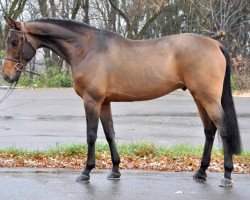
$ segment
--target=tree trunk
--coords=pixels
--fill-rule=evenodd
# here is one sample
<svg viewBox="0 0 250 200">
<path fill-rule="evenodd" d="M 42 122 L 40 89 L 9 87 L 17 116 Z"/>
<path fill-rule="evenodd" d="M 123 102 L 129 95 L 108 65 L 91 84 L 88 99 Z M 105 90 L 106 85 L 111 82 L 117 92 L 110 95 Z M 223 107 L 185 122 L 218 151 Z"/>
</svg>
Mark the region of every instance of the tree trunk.
<svg viewBox="0 0 250 200">
<path fill-rule="evenodd" d="M 7 10 L 5 10 L 6 9 L 2 7 L 2 4 L 0 4 L 2 8 L 3 12 L 4 11 L 5 15 L 13 19 L 17 19 L 23 11 L 25 4 L 27 0 L 15 0 L 11 3 L 10 1 L 9 4 L 11 5 L 7 6 L 10 8 Z M 4 49 L 5 45 L 5 41 L 8 33 L 9 32 L 9 28 L 6 24 L 2 35 L 2 36 L 0 40 L 1 41 L 0 45 L 0 49 Z"/>
<path fill-rule="evenodd" d="M 84 21 L 83 19 L 84 23 L 89 24 L 90 24 L 89 13 L 89 0 L 82 0 L 82 4 L 83 2 L 82 6 L 84 11 L 85 16 L 84 17 Z"/>
<path fill-rule="evenodd" d="M 71 19 L 74 20 L 75 19 L 78 12 L 80 8 L 81 4 L 81 0 L 74 0 L 73 5 Z"/>
</svg>

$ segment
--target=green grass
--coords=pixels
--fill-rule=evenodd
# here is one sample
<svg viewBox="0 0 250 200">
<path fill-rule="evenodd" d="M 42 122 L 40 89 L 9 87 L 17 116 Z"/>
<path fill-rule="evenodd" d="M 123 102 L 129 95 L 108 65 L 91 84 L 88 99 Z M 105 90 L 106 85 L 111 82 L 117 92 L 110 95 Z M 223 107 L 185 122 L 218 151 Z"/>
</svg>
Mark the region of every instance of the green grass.
<svg viewBox="0 0 250 200">
<path fill-rule="evenodd" d="M 170 147 L 157 145 L 147 142 L 136 142 L 138 143 L 122 144 L 117 146 L 119 154 L 122 156 L 152 156 L 156 157 L 161 156 L 167 156 L 171 158 L 174 158 L 182 156 L 202 156 L 203 148 L 202 146 L 179 145 Z M 30 158 L 35 157 L 48 156 L 52 157 L 61 156 L 87 155 L 87 144 L 79 144 L 61 145 L 57 144 L 57 145 L 46 150 L 32 150 L 22 149 L 14 147 L 9 147 L 0 149 L 0 155 L 17 156 L 24 156 Z M 96 155 L 105 154 L 109 154 L 109 147 L 107 143 L 96 143 Z M 244 151 L 239 157 L 246 159 L 250 159 L 250 151 Z M 219 156 L 223 156 L 221 149 L 213 149 L 213 153 Z"/>
</svg>

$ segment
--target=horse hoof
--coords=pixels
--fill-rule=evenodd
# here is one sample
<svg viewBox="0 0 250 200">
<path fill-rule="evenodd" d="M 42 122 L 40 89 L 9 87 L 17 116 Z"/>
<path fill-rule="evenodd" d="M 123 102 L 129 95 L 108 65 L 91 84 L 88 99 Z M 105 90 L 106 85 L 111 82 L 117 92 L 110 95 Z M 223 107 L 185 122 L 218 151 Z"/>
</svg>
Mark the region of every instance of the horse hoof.
<svg viewBox="0 0 250 200">
<path fill-rule="evenodd" d="M 221 181 L 220 185 L 218 186 L 223 187 L 233 187 L 233 181 L 229 179 L 225 178 L 224 177 Z"/>
<path fill-rule="evenodd" d="M 90 178 L 90 176 L 85 174 L 83 174 L 77 178 L 76 181 L 77 182 L 84 182 L 89 180 Z"/>
<path fill-rule="evenodd" d="M 207 176 L 206 173 L 202 174 L 198 172 L 196 172 L 193 177 L 194 180 L 202 181 L 206 181 Z"/>
<path fill-rule="evenodd" d="M 120 179 L 121 173 L 119 172 L 113 172 L 113 171 L 108 175 L 107 179 L 110 180 L 115 180 Z"/>
</svg>

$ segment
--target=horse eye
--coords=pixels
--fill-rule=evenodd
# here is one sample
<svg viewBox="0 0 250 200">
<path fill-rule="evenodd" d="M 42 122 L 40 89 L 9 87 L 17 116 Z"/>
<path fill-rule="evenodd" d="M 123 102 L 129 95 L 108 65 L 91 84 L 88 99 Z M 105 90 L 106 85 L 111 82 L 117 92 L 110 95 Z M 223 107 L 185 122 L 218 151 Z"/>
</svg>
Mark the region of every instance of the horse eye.
<svg viewBox="0 0 250 200">
<path fill-rule="evenodd" d="M 11 43 L 13 46 L 17 46 L 18 44 L 18 40 L 12 40 Z"/>
</svg>

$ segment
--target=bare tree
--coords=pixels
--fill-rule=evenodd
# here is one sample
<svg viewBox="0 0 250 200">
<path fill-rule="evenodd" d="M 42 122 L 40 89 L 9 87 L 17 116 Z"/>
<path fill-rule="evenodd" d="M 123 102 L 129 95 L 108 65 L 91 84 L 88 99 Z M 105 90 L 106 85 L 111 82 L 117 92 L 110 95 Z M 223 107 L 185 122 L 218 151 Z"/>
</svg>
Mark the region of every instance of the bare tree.
<svg viewBox="0 0 250 200">
<path fill-rule="evenodd" d="M 138 39 L 142 39 L 147 29 L 155 20 L 159 15 L 165 11 L 168 5 L 168 1 L 159 0 L 155 1 L 151 4 L 146 0 L 133 0 L 126 2 L 122 1 L 121 5 L 119 8 L 119 4 L 113 0 L 109 0 L 109 2 L 114 10 L 125 20 L 126 24 L 126 37 L 131 38 Z M 150 17 L 146 18 L 146 13 L 150 13 Z"/>
<path fill-rule="evenodd" d="M 27 0 L 10 0 L 8 1 L 4 1 L 6 2 L 0 1 L 0 7 L 4 15 L 11 17 L 13 19 L 17 19 L 23 11 L 25 4 Z M 8 30 L 9 32 L 9 28 L 6 24 L 5 27 L 0 29 L 1 30 L 0 49 L 3 49 L 4 47 L 4 42 L 7 36 Z"/>
<path fill-rule="evenodd" d="M 195 8 L 200 14 L 197 21 L 203 33 L 204 34 L 218 40 L 219 38 L 229 49 L 232 54 L 234 66 L 233 70 L 236 75 L 237 73 L 236 84 L 242 88 L 247 81 L 244 80 L 249 79 L 249 65 L 250 61 L 249 42 L 250 31 L 249 20 L 249 0 L 220 0 L 198 1 L 190 0 L 190 4 L 196 5 Z"/>
</svg>

